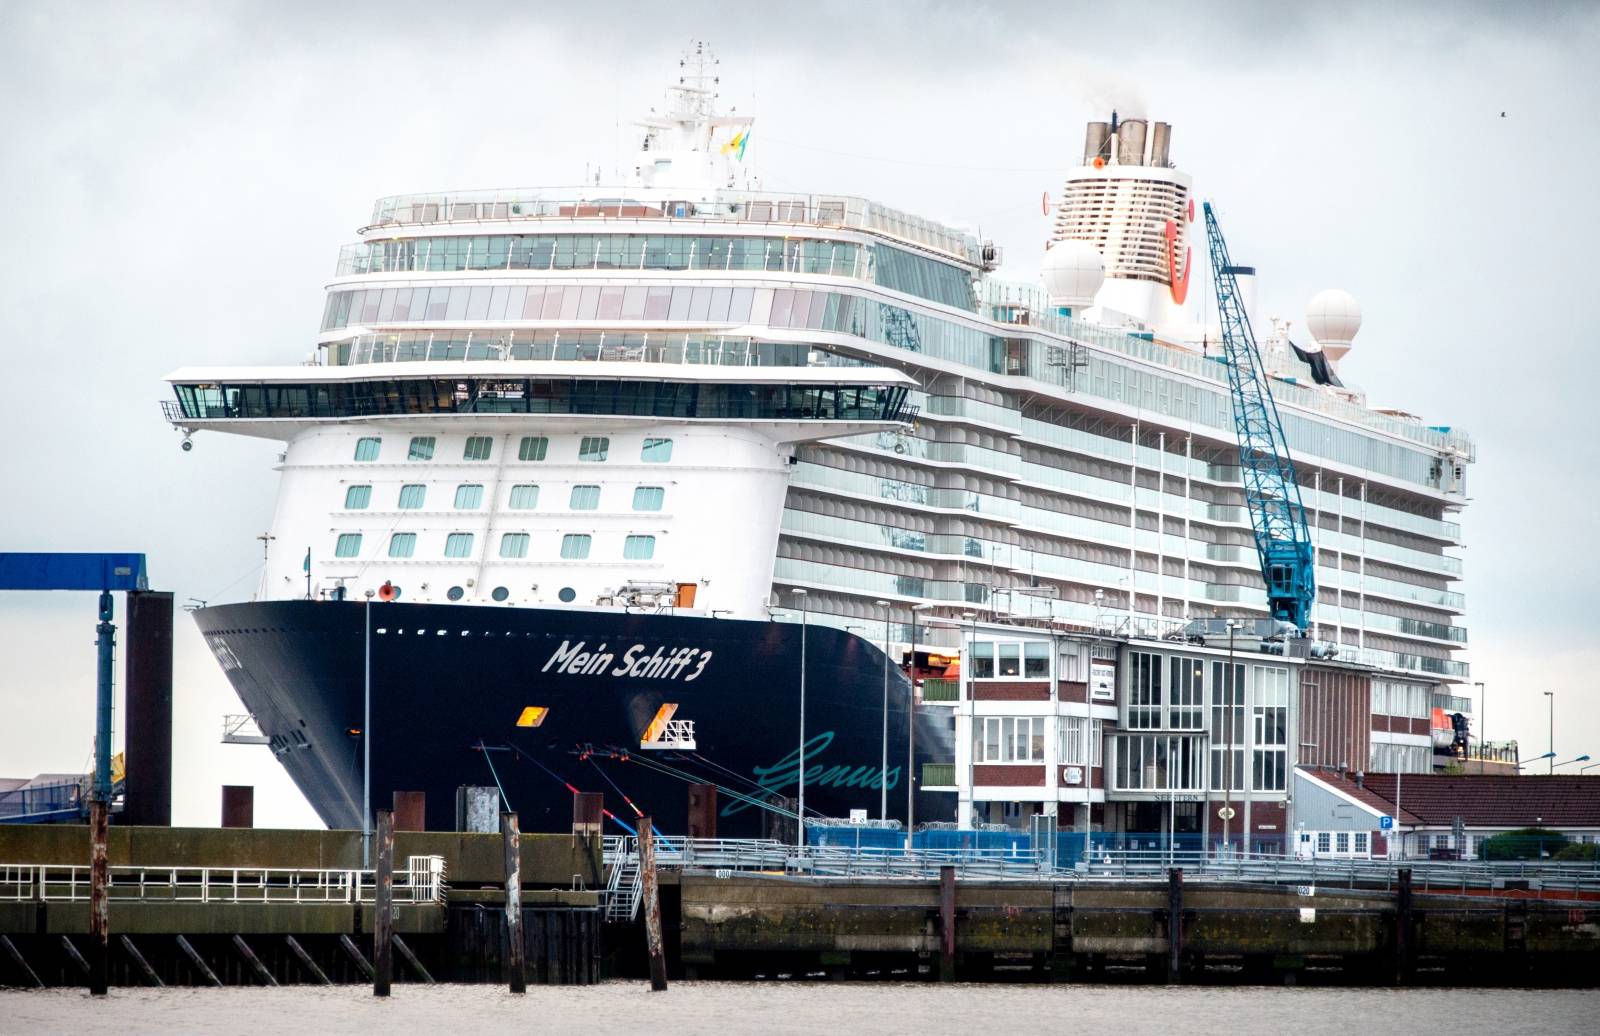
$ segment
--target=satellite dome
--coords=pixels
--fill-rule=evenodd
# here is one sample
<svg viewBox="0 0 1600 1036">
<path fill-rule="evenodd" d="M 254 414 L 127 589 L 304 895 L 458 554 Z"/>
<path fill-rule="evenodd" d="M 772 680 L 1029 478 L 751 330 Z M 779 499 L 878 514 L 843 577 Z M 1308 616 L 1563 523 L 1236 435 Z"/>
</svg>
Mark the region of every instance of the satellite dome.
<svg viewBox="0 0 1600 1036">
<path fill-rule="evenodd" d="M 1072 306 L 1089 306 L 1105 279 L 1104 262 L 1099 252 L 1086 242 L 1074 240 L 1061 240 L 1048 247 L 1042 262 L 1042 279 L 1048 297 L 1053 304 Z"/>
<path fill-rule="evenodd" d="M 1306 316 L 1307 329 L 1331 361 L 1336 362 L 1351 348 L 1353 339 L 1360 329 L 1362 318 L 1361 309 L 1353 296 L 1341 289 L 1326 289 L 1315 295 L 1308 304 Z"/>
</svg>

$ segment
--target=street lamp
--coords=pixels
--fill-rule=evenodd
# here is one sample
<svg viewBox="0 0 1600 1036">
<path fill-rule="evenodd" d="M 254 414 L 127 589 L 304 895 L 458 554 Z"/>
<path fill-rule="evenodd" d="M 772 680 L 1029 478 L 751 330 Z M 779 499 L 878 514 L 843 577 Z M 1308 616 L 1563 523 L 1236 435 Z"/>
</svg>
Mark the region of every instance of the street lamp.
<svg viewBox="0 0 1600 1036">
<path fill-rule="evenodd" d="M 1547 754 L 1547 758 L 1551 760 L 1549 772 L 1553 775 L 1555 754 L 1553 750 L 1553 691 L 1545 691 L 1544 694 L 1547 697 L 1549 710 L 1549 744 L 1550 750 Z"/>
<path fill-rule="evenodd" d="M 1586 771 L 1593 768 L 1600 767 L 1600 762 L 1594 762 L 1580 768 L 1578 772 L 1581 774 Z"/>
<path fill-rule="evenodd" d="M 1486 733 L 1486 693 L 1484 681 L 1475 681 L 1474 685 L 1479 691 L 1479 744 L 1480 748 L 1479 757 L 1482 761 L 1487 744 Z M 1467 757 L 1470 758 L 1470 745 Z"/>
<path fill-rule="evenodd" d="M 1534 763 L 1548 759 L 1553 760 L 1556 755 L 1552 752 L 1548 752 L 1544 754 L 1518 764 L 1519 769 L 1533 765 Z"/>
<path fill-rule="evenodd" d="M 802 634 L 799 682 L 800 713 L 799 722 L 798 819 L 797 846 L 803 850 L 806 842 L 805 822 L 806 752 L 806 665 L 808 614 L 806 606 L 807 591 L 802 588 L 792 588 L 790 592 L 797 598 L 800 605 L 802 620 Z"/>
<path fill-rule="evenodd" d="M 1229 638 L 1228 663 L 1223 684 L 1227 694 L 1223 712 L 1224 726 L 1224 745 L 1222 754 L 1224 774 L 1224 805 L 1222 810 L 1223 828 L 1223 850 L 1226 854 L 1231 849 L 1230 828 L 1233 811 L 1231 804 L 1232 778 L 1234 771 L 1233 738 L 1233 703 L 1235 696 L 1240 694 L 1235 667 L 1235 636 L 1239 626 L 1233 619 L 1227 621 Z"/>
<path fill-rule="evenodd" d="M 1588 754 L 1583 754 L 1573 759 L 1553 764 L 1555 766 L 1562 766 L 1574 763 L 1586 762 L 1590 760 L 1591 756 Z"/>
<path fill-rule="evenodd" d="M 962 618 L 968 622 L 968 634 L 961 653 L 961 677 L 966 690 L 960 696 L 958 707 L 965 710 L 969 721 L 968 738 L 968 780 L 969 818 L 976 816 L 975 782 L 975 695 L 974 690 L 975 672 L 973 660 L 976 635 L 975 622 L 977 613 L 973 611 L 962 612 Z M 958 802 L 958 827 L 959 823 L 959 806 Z M 974 818 L 973 827 L 977 826 Z"/>
<path fill-rule="evenodd" d="M 907 795 L 906 847 L 909 852 L 913 846 L 914 802 L 915 781 L 913 776 L 914 762 L 914 742 L 916 707 L 916 673 L 917 669 L 916 652 L 917 612 L 930 609 L 934 606 L 928 602 L 911 605 L 911 623 L 910 668 L 908 690 L 908 747 L 906 777 Z"/>
<path fill-rule="evenodd" d="M 888 702 L 890 681 L 889 676 L 890 629 L 891 623 L 890 602 L 881 599 L 874 602 L 884 610 L 884 636 L 882 736 L 882 754 L 880 772 L 880 819 L 887 822 L 887 753 L 889 721 Z"/>
</svg>

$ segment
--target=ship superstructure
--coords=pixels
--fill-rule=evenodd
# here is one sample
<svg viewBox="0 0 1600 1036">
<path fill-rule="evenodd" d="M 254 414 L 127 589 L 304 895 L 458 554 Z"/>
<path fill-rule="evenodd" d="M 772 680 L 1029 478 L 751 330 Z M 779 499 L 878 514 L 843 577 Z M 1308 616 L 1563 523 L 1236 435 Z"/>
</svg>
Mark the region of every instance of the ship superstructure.
<svg viewBox="0 0 1600 1036">
<path fill-rule="evenodd" d="M 311 365 L 174 372 L 169 418 L 187 432 L 217 428 L 286 442 L 272 544 L 258 600 L 333 608 L 381 600 L 384 632 L 422 646 L 496 636 L 494 681 L 519 671 L 505 641 L 545 636 L 527 672 L 576 676 L 612 673 L 619 621 L 659 664 L 647 621 L 679 638 L 672 650 L 763 659 L 789 673 L 796 619 L 859 645 L 862 636 L 921 672 L 933 656 L 970 650 L 973 622 L 1066 634 L 1175 637 L 1188 619 L 1266 614 L 1240 484 L 1225 370 L 1183 295 L 1191 276 L 1189 179 L 1170 166 L 1166 124 L 1090 127 L 1085 173 L 1071 179 L 1057 213 L 1045 284 L 1008 283 L 995 272 L 998 248 L 958 230 L 849 195 L 777 194 L 742 187 L 752 119 L 718 114 L 704 50 L 645 130 L 625 184 L 381 198 L 358 242 L 341 251 Z M 1419 686 L 1465 678 L 1457 527 L 1471 442 L 1458 432 L 1367 409 L 1332 385 L 1280 334 L 1263 344 L 1274 358 L 1274 391 L 1302 480 L 1319 563 L 1312 633 L 1342 658 L 1417 679 Z M 255 663 L 243 661 L 248 626 L 239 612 L 204 619 L 214 649 L 294 772 L 303 724 L 287 625 L 275 646 L 249 641 Z M 826 727 L 839 746 L 853 722 L 877 745 L 876 667 L 885 659 L 865 645 L 860 689 L 845 688 Z M 638 735 L 663 700 L 616 686 L 624 719 L 611 737 L 637 747 Z M 771 652 L 706 649 L 697 630 L 772 642 Z M 295 773 L 302 787 L 348 765 L 349 744 Z M 356 808 L 345 787 L 318 807 L 329 822 L 348 822 Z M 743 673 L 722 702 L 757 696 L 771 675 Z M 325 695 L 346 702 L 348 658 L 336 666 L 345 682 Z M 362 620 L 340 613 L 339 636 L 360 632 Z M 899 779 L 872 749 L 879 784 Z"/>
</svg>

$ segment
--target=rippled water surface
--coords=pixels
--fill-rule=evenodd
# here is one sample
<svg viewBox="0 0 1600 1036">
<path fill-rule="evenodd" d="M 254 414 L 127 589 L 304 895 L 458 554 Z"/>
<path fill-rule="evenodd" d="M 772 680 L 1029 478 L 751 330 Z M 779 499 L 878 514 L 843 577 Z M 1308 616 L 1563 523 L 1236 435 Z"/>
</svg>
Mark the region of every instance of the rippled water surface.
<svg viewBox="0 0 1600 1036">
<path fill-rule="evenodd" d="M 1409 1032 L 1463 1036 L 1530 1032 L 1545 1035 L 1600 1032 L 1600 992 L 1528 990 L 1418 990 L 987 985 L 678 982 L 665 994 L 653 994 L 640 982 L 611 982 L 584 988 L 533 987 L 521 998 L 487 985 L 398 986 L 389 1001 L 375 1000 L 365 987 L 116 990 L 99 1002 L 76 990 L 0 991 L 0 1032 L 91 1034 L 191 1033 L 382 1034 L 386 1032 L 446 1036 L 519 1031 L 617 1033 L 644 1036 L 709 1033 L 958 1033 L 962 1036 L 1008 1036 L 1036 1033 L 1220 1033 L 1341 1034 Z"/>
</svg>

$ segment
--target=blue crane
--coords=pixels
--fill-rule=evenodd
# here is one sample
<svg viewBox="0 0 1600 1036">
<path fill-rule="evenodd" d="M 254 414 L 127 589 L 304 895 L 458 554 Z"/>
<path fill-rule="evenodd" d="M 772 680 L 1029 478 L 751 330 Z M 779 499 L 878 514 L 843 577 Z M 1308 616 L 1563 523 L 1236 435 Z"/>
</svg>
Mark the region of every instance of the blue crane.
<svg viewBox="0 0 1600 1036">
<path fill-rule="evenodd" d="M 1248 316 L 1242 304 L 1236 273 L 1210 202 L 1206 202 L 1204 214 L 1222 338 L 1226 354 L 1243 485 L 1272 618 L 1293 624 L 1302 632 L 1307 629 L 1315 593 L 1314 554 L 1294 465 Z"/>
</svg>

